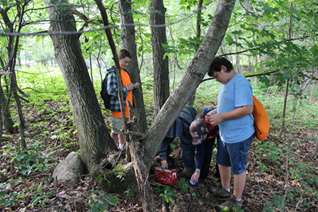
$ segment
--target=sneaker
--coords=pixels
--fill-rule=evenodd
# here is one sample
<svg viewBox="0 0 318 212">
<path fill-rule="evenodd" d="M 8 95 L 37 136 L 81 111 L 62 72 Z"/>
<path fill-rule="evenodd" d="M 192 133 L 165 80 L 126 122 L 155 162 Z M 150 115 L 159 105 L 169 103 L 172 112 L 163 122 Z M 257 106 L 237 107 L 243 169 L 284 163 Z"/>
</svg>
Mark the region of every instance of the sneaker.
<svg viewBox="0 0 318 212">
<path fill-rule="evenodd" d="M 190 167 L 185 167 L 182 172 L 181 175 L 181 177 L 187 178 L 191 178 L 192 174 L 194 173 L 194 169 Z"/>
<path fill-rule="evenodd" d="M 231 193 L 226 190 L 226 189 L 222 187 L 216 188 L 212 187 L 208 187 L 207 191 L 208 190 L 211 194 L 212 193 L 213 196 L 217 197 L 221 200 L 226 200 L 230 198 L 231 197 Z"/>
<path fill-rule="evenodd" d="M 217 212 L 222 211 L 230 211 L 233 210 L 231 209 L 235 207 L 237 208 L 241 208 L 242 206 L 242 201 L 237 201 L 235 196 L 231 195 L 230 199 L 222 204 L 215 207 L 215 208 Z"/>
</svg>

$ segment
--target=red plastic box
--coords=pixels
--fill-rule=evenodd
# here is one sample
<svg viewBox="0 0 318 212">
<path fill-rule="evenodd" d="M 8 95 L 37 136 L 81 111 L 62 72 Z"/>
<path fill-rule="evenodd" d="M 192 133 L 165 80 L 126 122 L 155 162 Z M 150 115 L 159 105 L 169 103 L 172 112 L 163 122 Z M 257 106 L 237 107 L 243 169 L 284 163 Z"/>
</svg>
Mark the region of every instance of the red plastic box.
<svg viewBox="0 0 318 212">
<path fill-rule="evenodd" d="M 155 170 L 155 181 L 159 183 L 170 185 L 175 185 L 177 181 L 177 170 L 175 169 L 170 170 L 168 169 L 163 170 L 161 167 L 156 167 Z"/>
</svg>

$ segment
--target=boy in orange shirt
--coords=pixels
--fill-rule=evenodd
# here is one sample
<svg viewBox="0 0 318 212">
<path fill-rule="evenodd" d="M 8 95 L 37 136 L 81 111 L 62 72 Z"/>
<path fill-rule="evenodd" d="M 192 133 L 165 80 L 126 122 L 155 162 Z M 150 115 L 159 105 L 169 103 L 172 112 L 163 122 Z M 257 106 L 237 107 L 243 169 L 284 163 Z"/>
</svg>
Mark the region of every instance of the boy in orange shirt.
<svg viewBox="0 0 318 212">
<path fill-rule="evenodd" d="M 123 122 L 120 107 L 118 91 L 116 71 L 115 66 L 111 67 L 113 68 L 108 69 L 106 74 L 107 80 L 107 93 L 111 96 L 110 101 L 110 109 L 112 112 L 112 128 L 111 135 L 116 145 L 119 143 L 119 149 L 122 150 L 124 149 L 124 138 L 121 130 L 123 127 Z M 133 97 L 132 90 L 139 88 L 139 83 L 132 84 L 131 81 L 130 76 L 126 69 L 125 69 L 128 65 L 131 60 L 131 54 L 125 49 L 121 49 L 118 53 L 118 57 L 119 63 L 121 70 L 121 74 L 123 90 L 123 99 L 125 107 L 125 114 L 128 119 L 129 115 L 129 110 L 127 101 L 130 101 L 131 105 L 133 105 Z"/>
</svg>

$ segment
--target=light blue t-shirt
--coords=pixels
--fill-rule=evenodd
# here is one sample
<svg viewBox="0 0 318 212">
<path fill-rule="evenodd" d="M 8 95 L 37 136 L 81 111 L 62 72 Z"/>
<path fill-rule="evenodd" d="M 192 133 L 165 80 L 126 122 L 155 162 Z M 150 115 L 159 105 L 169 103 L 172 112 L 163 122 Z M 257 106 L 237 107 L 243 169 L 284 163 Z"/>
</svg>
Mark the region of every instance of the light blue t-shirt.
<svg viewBox="0 0 318 212">
<path fill-rule="evenodd" d="M 253 105 L 253 92 L 252 87 L 250 83 L 246 78 L 239 74 L 236 74 L 231 80 L 221 87 L 220 91 L 218 95 L 218 106 L 217 113 L 224 113 L 232 111 L 237 108 L 248 105 Z M 218 124 L 220 131 L 220 136 L 222 140 L 227 143 L 235 143 L 240 142 L 249 138 L 255 132 L 254 127 L 254 121 L 252 114 L 239 118 L 226 120 Z"/>
</svg>

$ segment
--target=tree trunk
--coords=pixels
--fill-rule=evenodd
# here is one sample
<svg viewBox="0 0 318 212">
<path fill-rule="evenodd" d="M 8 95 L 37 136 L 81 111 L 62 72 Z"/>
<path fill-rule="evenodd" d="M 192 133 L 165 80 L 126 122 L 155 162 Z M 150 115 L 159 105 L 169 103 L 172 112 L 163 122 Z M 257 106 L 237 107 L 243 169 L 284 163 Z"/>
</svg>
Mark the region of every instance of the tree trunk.
<svg viewBox="0 0 318 212">
<path fill-rule="evenodd" d="M 20 142 L 20 146 L 24 149 L 26 148 L 25 139 L 24 129 L 25 127 L 25 122 L 24 117 L 22 112 L 22 108 L 21 104 L 20 99 L 17 92 L 17 86 L 16 77 L 14 69 L 15 65 L 15 62 L 13 62 L 11 70 L 12 75 L 11 76 L 11 90 L 14 96 L 15 101 L 16 101 L 18 113 L 19 119 L 19 124 Z M 17 42 L 16 46 L 18 44 L 18 40 Z"/>
<path fill-rule="evenodd" d="M 140 71 L 138 65 L 137 53 L 136 49 L 135 36 L 135 28 L 132 26 L 124 26 L 128 24 L 133 24 L 133 17 L 131 11 L 131 2 L 124 0 L 119 0 L 119 6 L 121 25 L 121 36 L 123 43 L 123 47 L 127 49 L 131 53 L 132 59 L 127 69 L 130 74 L 132 83 L 140 82 L 140 86 L 138 90 L 133 90 L 133 99 L 134 109 L 130 111 L 130 117 L 135 116 L 137 121 L 133 127 L 133 131 L 140 133 L 145 133 L 147 129 L 147 123 L 146 119 L 144 102 L 142 93 L 142 89 L 140 75 Z M 147 182 L 149 168 L 148 170 L 144 163 L 138 155 L 140 154 L 139 142 L 135 136 L 131 136 L 130 143 L 127 147 L 131 154 L 130 154 L 132 161 L 134 161 L 133 165 L 140 195 L 143 202 L 143 211 L 155 211 L 155 204 L 153 200 L 152 193 L 152 189 L 148 181 Z"/>
<path fill-rule="evenodd" d="M 163 105 L 169 96 L 169 63 L 168 56 L 164 57 L 165 51 L 162 44 L 167 44 L 166 31 L 166 27 L 154 27 L 157 25 L 165 25 L 165 13 L 166 9 L 163 4 L 163 0 L 155 0 L 151 2 L 149 10 L 150 10 L 150 14 L 151 34 L 152 45 L 153 59 L 154 85 L 154 108 L 153 117 L 156 117 L 160 109 Z"/>
<path fill-rule="evenodd" d="M 3 98 L 0 97 L 0 144 L 1 146 L 2 136 L 3 129 L 2 114 L 2 106 Z M 1 80 L 1 74 L 0 77 L 0 87 L 2 92 L 1 82 L 2 78 Z"/>
<path fill-rule="evenodd" d="M 75 123 L 79 137 L 81 152 L 81 157 L 84 163 L 90 172 L 91 173 L 94 171 L 95 165 L 99 164 L 102 158 L 106 156 L 111 150 L 116 150 L 116 147 L 112 139 L 109 134 L 102 116 L 100 108 L 98 104 L 93 86 L 88 73 L 87 67 L 83 58 L 78 35 L 73 34 L 63 34 L 63 32 L 72 32 L 76 31 L 76 25 L 74 17 L 66 0 L 46 0 L 47 5 L 51 22 L 50 29 L 50 33 L 57 33 L 50 36 L 53 42 L 55 53 L 55 57 L 61 69 L 68 92 Z"/>
<path fill-rule="evenodd" d="M 18 49 L 19 41 L 19 36 L 16 36 L 16 39 L 14 39 L 14 36 L 9 36 L 7 48 L 8 54 L 8 66 L 10 69 L 11 74 L 10 77 L 10 88 L 16 102 L 18 113 L 19 121 L 20 143 L 21 147 L 24 149 L 26 148 L 24 131 L 25 123 L 22 111 L 22 107 L 21 105 L 20 98 L 18 95 L 18 87 L 16 79 L 15 68 Z M 22 27 L 22 22 L 25 11 L 25 6 L 31 1 L 29 0 L 26 1 L 22 3 L 24 4 L 18 6 L 17 8 L 19 15 L 17 21 L 18 19 L 18 25 L 14 27 L 14 22 L 11 22 L 7 13 L 8 12 L 10 8 L 4 9 L 6 10 L 1 10 L 1 14 L 7 27 L 9 28 L 10 32 L 14 32 L 16 28 L 18 33 L 21 31 Z M 10 94 L 9 95 L 7 104 L 9 104 Z"/>
<path fill-rule="evenodd" d="M 201 17 L 201 12 L 202 8 L 203 0 L 199 0 L 198 9 L 197 7 L 197 12 L 196 29 L 196 38 L 199 39 L 200 39 L 201 33 L 201 27 L 200 23 Z M 194 106 L 196 95 L 196 90 L 195 92 L 190 99 L 188 103 L 188 105 L 193 106 Z M 197 49 L 200 45 L 199 42 L 198 44 L 197 42 Z"/>
<path fill-rule="evenodd" d="M 134 26 L 124 26 L 130 24 L 134 24 L 131 6 L 131 2 L 126 0 L 119 0 L 119 6 L 121 25 L 121 36 L 123 43 L 123 47 L 127 49 L 131 54 L 132 58 L 127 69 L 130 75 L 132 83 L 139 82 L 140 84 L 139 89 L 133 89 L 133 103 L 134 107 L 135 115 L 137 119 L 136 128 L 140 133 L 145 133 L 147 129 L 147 122 L 145 113 L 145 109 L 143 97 L 142 86 L 140 76 L 140 70 L 138 64 L 137 52 L 136 48 L 135 35 L 135 30 Z"/>
<path fill-rule="evenodd" d="M 6 102 L 7 102 L 4 95 L 3 90 L 1 85 L 0 87 L 0 92 L 1 110 L 1 114 L 3 118 L 3 124 L 7 131 L 11 133 L 15 133 L 14 123 L 10 112 L 9 108 L 6 107 Z"/>
</svg>

